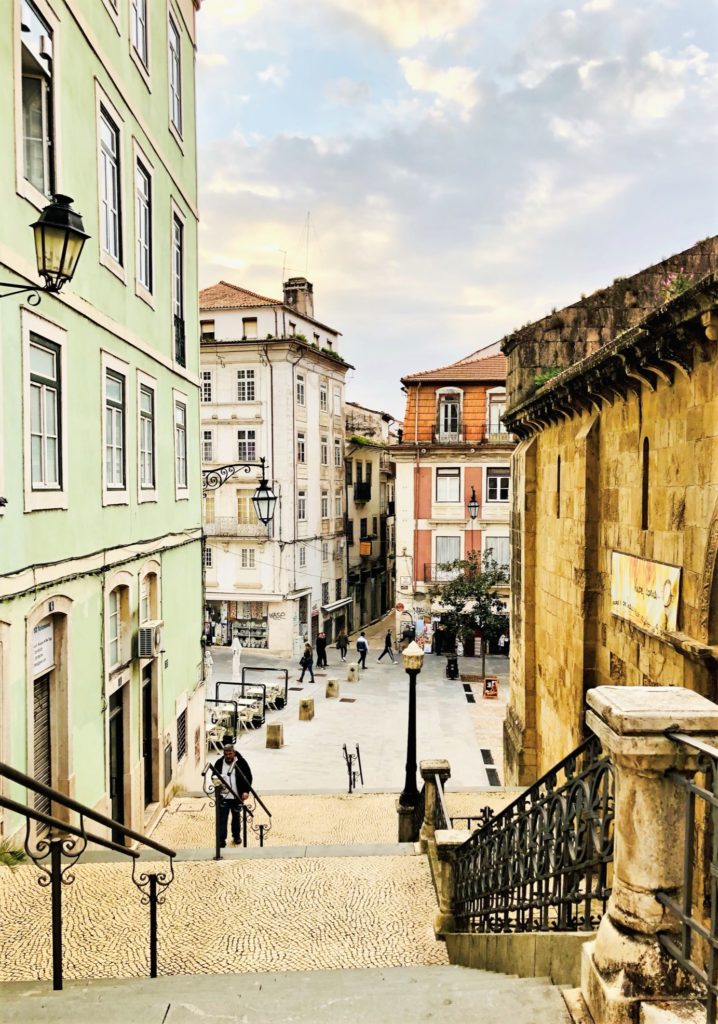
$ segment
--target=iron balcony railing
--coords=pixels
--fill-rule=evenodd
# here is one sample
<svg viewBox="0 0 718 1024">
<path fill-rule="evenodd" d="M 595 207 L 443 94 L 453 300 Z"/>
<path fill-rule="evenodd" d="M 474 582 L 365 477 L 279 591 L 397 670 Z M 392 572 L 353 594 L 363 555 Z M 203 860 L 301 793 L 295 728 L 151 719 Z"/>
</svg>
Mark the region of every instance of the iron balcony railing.
<svg viewBox="0 0 718 1024">
<path fill-rule="evenodd" d="M 358 482 L 354 484 L 354 499 L 355 503 L 365 503 L 371 500 L 372 486 L 370 482 Z"/>
<path fill-rule="evenodd" d="M 602 754 L 599 740 L 593 735 L 506 808 L 488 820 L 458 851 L 456 865 L 456 914 L 466 921 L 469 930 L 480 932 L 518 932 L 542 930 L 577 931 L 594 929 L 604 914 L 611 889 L 613 856 L 614 770 L 608 757 Z"/>
<path fill-rule="evenodd" d="M 457 578 L 461 575 L 462 571 L 460 568 L 450 568 L 444 563 L 424 563 L 424 581 L 430 583 L 435 583 L 448 582 Z"/>
<path fill-rule="evenodd" d="M 78 822 L 64 820 L 11 799 L 0 794 L 0 806 L 24 818 L 26 822 L 24 851 L 40 870 L 38 884 L 50 888 L 53 977 L 53 989 L 60 990 L 63 986 L 63 927 L 62 894 L 63 886 L 71 884 L 76 878 L 72 870 L 90 842 L 132 859 L 132 881 L 142 895 L 141 903 L 149 906 L 149 974 L 156 979 L 158 971 L 157 932 L 157 907 L 165 902 L 164 893 L 173 880 L 175 851 L 90 808 L 4 763 L 0 763 L 0 776 L 49 802 L 50 812 L 54 805 L 70 812 L 66 817 L 79 816 Z M 112 835 L 141 844 L 168 858 L 169 864 L 167 871 L 138 871 L 139 851 L 88 831 L 85 820 L 92 821 L 111 831 Z M 32 822 L 42 827 L 33 838 Z"/>
<path fill-rule="evenodd" d="M 175 314 L 174 317 L 174 331 L 175 361 L 183 367 L 186 367 L 185 323 L 183 318 Z"/>
<path fill-rule="evenodd" d="M 258 523 L 241 523 L 234 517 L 215 517 L 213 521 L 204 524 L 204 532 L 206 536 L 227 537 L 266 537 L 267 529 Z"/>
<path fill-rule="evenodd" d="M 718 748 L 690 736 L 672 730 L 668 736 L 696 757 L 698 770 L 694 777 L 689 777 L 676 770 L 669 772 L 668 779 L 684 793 L 684 824 L 683 877 L 680 895 L 677 899 L 675 893 L 659 892 L 656 899 L 667 909 L 677 927 L 677 931 L 662 930 L 658 936 L 660 944 L 698 984 L 704 991 L 707 1024 L 715 1024 L 718 1004 Z"/>
</svg>

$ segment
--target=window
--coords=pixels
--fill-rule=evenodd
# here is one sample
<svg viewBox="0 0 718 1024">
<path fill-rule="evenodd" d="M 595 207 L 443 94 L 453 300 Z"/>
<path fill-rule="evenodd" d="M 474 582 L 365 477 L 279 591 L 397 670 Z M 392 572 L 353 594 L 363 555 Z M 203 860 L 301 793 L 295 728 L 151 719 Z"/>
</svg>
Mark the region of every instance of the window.
<svg viewBox="0 0 718 1024">
<path fill-rule="evenodd" d="M 365 539 L 368 535 L 368 519 L 365 517 L 360 519 L 360 539 Z"/>
<path fill-rule="evenodd" d="M 322 562 L 326 564 L 329 560 L 329 545 L 328 541 L 322 541 Z"/>
<path fill-rule="evenodd" d="M 243 338 L 250 340 L 258 338 L 258 322 L 256 317 L 247 317 L 242 319 L 243 329 Z"/>
<path fill-rule="evenodd" d="M 23 161 L 23 174 L 25 179 L 40 192 L 49 197 L 54 193 L 55 185 L 53 135 L 53 31 L 29 0 L 23 0 L 21 11 L 21 82 Z"/>
<path fill-rule="evenodd" d="M 343 514 L 343 500 L 341 491 L 337 491 L 335 495 L 335 518 L 341 518 Z"/>
<path fill-rule="evenodd" d="M 136 186 L 137 264 L 136 270 L 138 283 L 148 291 L 152 293 L 152 207 L 151 178 L 149 173 L 139 159 L 136 164 Z"/>
<path fill-rule="evenodd" d="M 440 441 L 456 441 L 460 440 L 461 420 L 461 399 L 459 393 L 446 393 L 440 395 L 438 406 L 438 435 Z"/>
<path fill-rule="evenodd" d="M 212 402 L 212 372 L 205 370 L 201 372 L 201 401 L 204 403 L 208 403 Z"/>
<path fill-rule="evenodd" d="M 365 464 L 365 480 L 366 484 L 370 486 L 372 482 L 372 475 L 373 467 L 371 462 L 367 461 Z"/>
<path fill-rule="evenodd" d="M 297 497 L 297 519 L 301 522 L 306 521 L 307 516 L 306 501 L 306 491 L 299 491 Z"/>
<path fill-rule="evenodd" d="M 372 535 L 377 537 L 378 533 L 378 522 L 377 517 L 372 517 Z"/>
<path fill-rule="evenodd" d="M 290 321 L 289 324 L 290 335 L 295 337 L 296 333 L 296 323 Z"/>
<path fill-rule="evenodd" d="M 256 525 L 258 522 L 252 498 L 253 492 L 248 490 L 237 490 L 237 520 L 240 525 Z"/>
<path fill-rule="evenodd" d="M 181 77 L 181 39 L 179 31 L 172 16 L 170 14 L 168 30 L 169 56 L 169 90 L 170 120 L 171 124 L 180 136 L 182 135 L 182 100 Z"/>
<path fill-rule="evenodd" d="M 207 343 L 215 340 L 215 320 L 202 320 L 200 323 L 200 334 L 202 343 Z"/>
<path fill-rule="evenodd" d="M 108 646 L 109 666 L 112 667 L 118 665 L 120 658 L 121 601 L 120 588 L 116 588 L 110 592 L 109 597 L 108 634 Z"/>
<path fill-rule="evenodd" d="M 509 501 L 509 472 L 508 468 L 489 468 L 487 471 L 487 501 Z"/>
<path fill-rule="evenodd" d="M 213 550 L 210 545 L 205 545 L 203 555 L 203 563 L 205 568 L 212 568 L 213 564 Z"/>
<path fill-rule="evenodd" d="M 298 405 L 303 406 L 305 405 L 305 379 L 303 375 L 297 373 L 296 382 L 296 400 Z"/>
<path fill-rule="evenodd" d="M 241 548 L 241 565 L 242 569 L 255 569 L 255 561 L 256 553 L 254 548 Z"/>
<path fill-rule="evenodd" d="M 324 582 L 326 583 L 322 583 L 322 603 L 324 606 L 328 605 L 330 599 L 329 594 L 329 582 Z"/>
<path fill-rule="evenodd" d="M 335 582 L 335 600 L 340 600 L 342 597 L 342 579 L 338 578 Z"/>
<path fill-rule="evenodd" d="M 172 234 L 172 260 L 174 324 L 175 330 L 175 359 L 181 366 L 186 366 L 186 360 L 184 326 L 184 226 L 182 221 L 175 213 L 173 217 Z"/>
<path fill-rule="evenodd" d="M 214 460 L 213 445 L 213 431 L 205 429 L 202 433 L 202 457 L 204 462 L 211 462 Z"/>
<path fill-rule="evenodd" d="M 484 552 L 487 553 L 491 552 L 491 557 L 502 567 L 508 569 L 509 565 L 509 537 L 494 537 L 486 536 L 484 543 Z"/>
<path fill-rule="evenodd" d="M 642 530 L 649 530 L 649 495 L 650 473 L 650 467 L 649 463 L 650 451 L 649 441 L 647 437 L 643 439 L 642 450 L 642 482 L 641 505 L 641 526 Z"/>
<path fill-rule="evenodd" d="M 507 432 L 502 422 L 502 418 L 505 411 L 505 394 L 493 395 L 489 397 L 488 414 L 488 434 L 499 434 Z"/>
<path fill-rule="evenodd" d="M 333 394 L 333 410 L 334 416 L 341 417 L 342 409 L 341 393 L 340 389 L 335 388 Z"/>
<path fill-rule="evenodd" d="M 131 23 L 130 25 L 132 46 L 146 69 L 148 66 L 148 47 L 147 24 L 147 0 L 131 0 Z"/>
<path fill-rule="evenodd" d="M 337 468 L 341 468 L 342 460 L 341 444 L 339 439 L 335 439 L 334 444 L 334 466 Z"/>
<path fill-rule="evenodd" d="M 450 570 L 440 569 L 439 567 L 460 559 L 461 555 L 461 538 L 457 536 L 451 537 L 444 537 L 436 536 L 436 573 L 435 575 L 437 580 L 446 580 L 454 577 L 455 572 Z"/>
<path fill-rule="evenodd" d="M 61 448 L 61 387 L 59 346 L 30 334 L 30 418 L 31 474 L 32 489 L 60 489 L 62 485 Z"/>
<path fill-rule="evenodd" d="M 306 565 L 306 547 L 302 545 L 299 548 L 299 566 L 303 569 Z"/>
<path fill-rule="evenodd" d="M 105 453 L 106 485 L 108 489 L 124 489 L 126 485 L 125 478 L 125 457 L 124 453 L 125 437 L 125 378 L 115 371 L 107 370 L 105 381 Z"/>
<path fill-rule="evenodd" d="M 320 400 L 320 412 L 328 412 L 328 388 L 326 384 L 320 384 L 319 394 Z"/>
<path fill-rule="evenodd" d="M 306 439 L 304 431 L 297 434 L 297 464 L 305 464 L 306 460 Z"/>
<path fill-rule="evenodd" d="M 345 473 L 346 483 L 351 485 L 353 481 L 353 461 L 347 458 L 345 465 Z"/>
<path fill-rule="evenodd" d="M 187 710 L 186 708 L 177 716 L 177 759 L 180 761 L 187 756 Z"/>
<path fill-rule="evenodd" d="M 321 466 L 328 466 L 329 462 L 329 447 L 328 436 L 322 435 L 320 444 L 321 460 Z"/>
<path fill-rule="evenodd" d="M 176 469 L 176 487 L 182 489 L 186 489 L 188 485 L 187 470 L 187 409 L 184 403 L 177 401 L 175 405 L 175 447 Z"/>
<path fill-rule="evenodd" d="M 255 401 L 256 394 L 255 381 L 255 369 L 242 369 L 237 371 L 237 401 L 242 402 L 250 402 Z"/>
<path fill-rule="evenodd" d="M 144 489 L 153 489 L 155 485 L 155 456 L 154 433 L 154 391 L 146 385 L 140 385 L 140 486 Z"/>
<path fill-rule="evenodd" d="M 357 459 L 356 466 L 356 480 L 357 484 L 361 484 L 363 481 L 363 463 Z"/>
<path fill-rule="evenodd" d="M 118 264 L 122 263 L 121 212 L 120 203 L 120 136 L 118 127 L 101 105 L 100 112 L 100 138 L 101 240 L 102 249 Z"/>
<path fill-rule="evenodd" d="M 207 492 L 203 497 L 203 519 L 206 524 L 213 524 L 215 521 L 215 496 L 213 492 Z"/>
<path fill-rule="evenodd" d="M 241 429 L 237 431 L 238 451 L 238 460 L 243 462 L 250 461 L 256 461 L 256 431 L 252 429 Z"/>
<path fill-rule="evenodd" d="M 436 471 L 436 502 L 461 502 L 461 485 L 460 474 L 461 472 L 459 468 L 447 468 L 439 467 Z"/>
<path fill-rule="evenodd" d="M 329 519 L 329 496 L 327 491 L 323 491 L 321 495 L 321 519 Z"/>
</svg>

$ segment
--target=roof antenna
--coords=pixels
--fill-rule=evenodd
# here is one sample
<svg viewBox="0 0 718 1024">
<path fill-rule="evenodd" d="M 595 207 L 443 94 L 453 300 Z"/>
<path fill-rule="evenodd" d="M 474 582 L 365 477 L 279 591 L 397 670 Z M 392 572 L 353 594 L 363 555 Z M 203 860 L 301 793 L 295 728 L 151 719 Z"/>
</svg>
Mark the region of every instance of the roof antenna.
<svg viewBox="0 0 718 1024">
<path fill-rule="evenodd" d="M 280 251 L 283 255 L 282 272 L 282 276 L 280 284 L 281 288 L 283 289 L 286 278 L 286 265 L 287 251 L 280 248 L 276 251 Z"/>
</svg>

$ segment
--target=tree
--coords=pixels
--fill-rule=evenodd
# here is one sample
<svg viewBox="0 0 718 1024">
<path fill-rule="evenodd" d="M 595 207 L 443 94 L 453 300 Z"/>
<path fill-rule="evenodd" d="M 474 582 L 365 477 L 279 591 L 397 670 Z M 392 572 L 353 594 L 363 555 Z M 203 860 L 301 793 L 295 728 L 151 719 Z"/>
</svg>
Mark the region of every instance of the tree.
<svg viewBox="0 0 718 1024">
<path fill-rule="evenodd" d="M 507 632 L 509 623 L 505 602 L 498 593 L 499 588 L 506 586 L 509 581 L 508 569 L 496 562 L 490 549 L 485 552 L 480 562 L 476 552 L 471 552 L 468 558 L 443 564 L 438 568 L 447 575 L 447 581 L 431 588 L 430 593 L 432 600 L 440 604 L 442 612 L 442 620 L 456 636 L 464 641 L 474 636 L 477 627 L 481 630 L 482 642 L 482 675 L 485 675 L 485 657 L 487 641 L 496 641 L 502 632 Z"/>
</svg>

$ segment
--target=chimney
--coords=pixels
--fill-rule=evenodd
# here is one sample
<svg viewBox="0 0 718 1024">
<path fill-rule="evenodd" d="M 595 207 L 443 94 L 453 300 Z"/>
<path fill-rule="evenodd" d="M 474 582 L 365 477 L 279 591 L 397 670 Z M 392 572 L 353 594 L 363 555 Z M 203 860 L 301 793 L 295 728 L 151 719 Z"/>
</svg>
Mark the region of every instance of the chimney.
<svg viewBox="0 0 718 1024">
<path fill-rule="evenodd" d="M 310 318 L 314 318 L 313 284 L 303 277 L 291 277 L 284 284 L 284 304 L 296 310 L 299 314 Z"/>
</svg>

